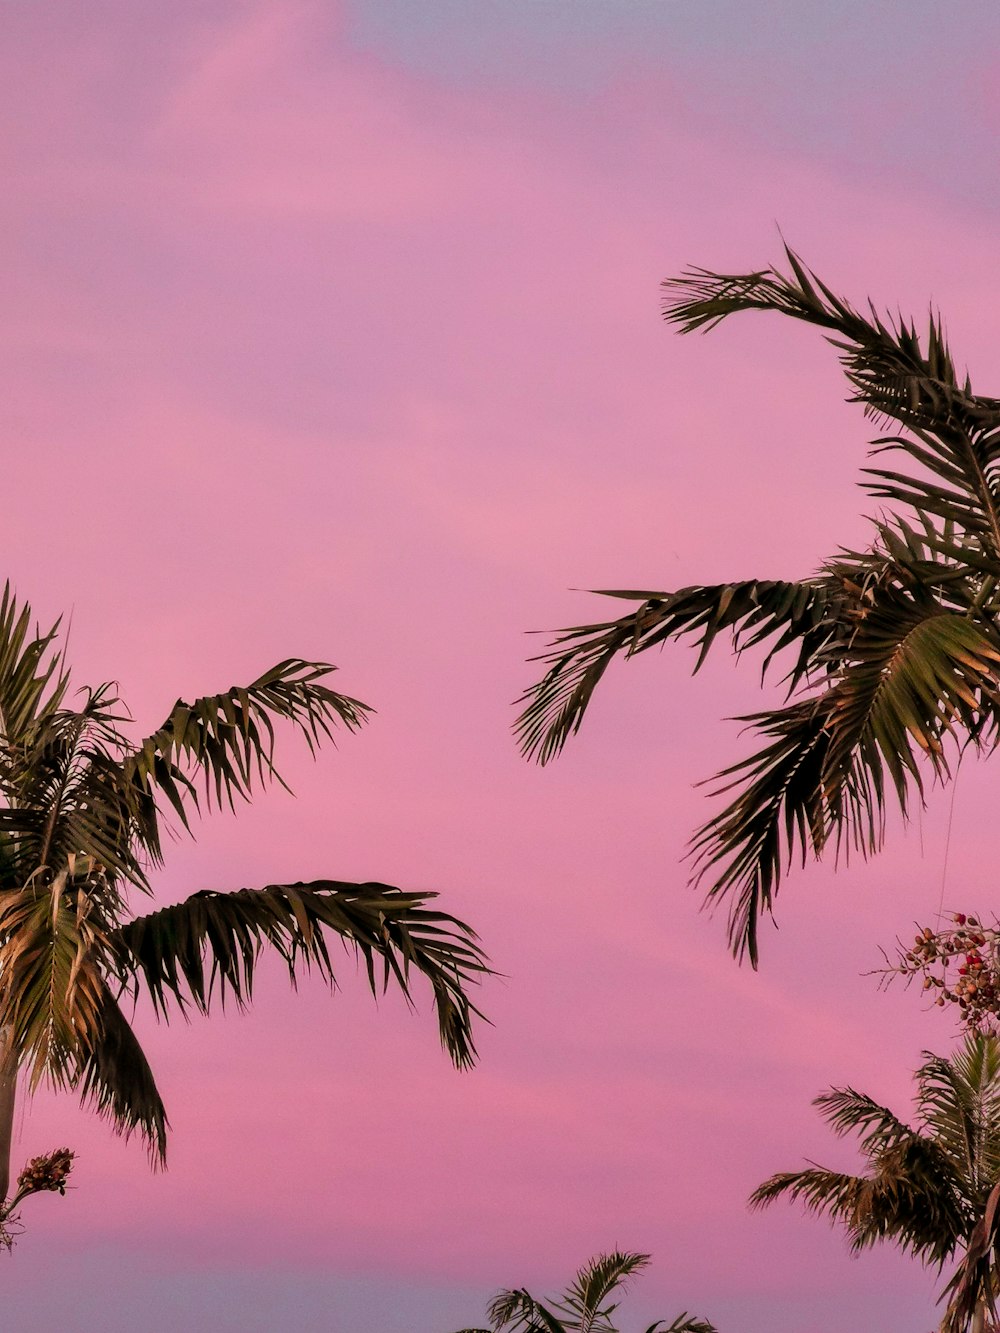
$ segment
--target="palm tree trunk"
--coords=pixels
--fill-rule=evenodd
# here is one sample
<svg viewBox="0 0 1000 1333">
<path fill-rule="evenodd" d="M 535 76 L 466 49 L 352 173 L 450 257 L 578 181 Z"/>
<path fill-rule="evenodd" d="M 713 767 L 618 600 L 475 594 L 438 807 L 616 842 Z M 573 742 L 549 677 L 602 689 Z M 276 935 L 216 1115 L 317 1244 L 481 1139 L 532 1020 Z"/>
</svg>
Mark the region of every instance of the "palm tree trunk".
<svg viewBox="0 0 1000 1333">
<path fill-rule="evenodd" d="M 971 1333 L 985 1333 L 986 1327 L 986 1319 L 987 1309 L 985 1301 L 981 1300 L 977 1305 L 974 1313 L 971 1328 Z"/>
<path fill-rule="evenodd" d="M 0 1208 L 8 1195 L 16 1087 L 17 1070 L 8 1045 L 8 1030 L 3 1028 L 0 1032 Z"/>
</svg>

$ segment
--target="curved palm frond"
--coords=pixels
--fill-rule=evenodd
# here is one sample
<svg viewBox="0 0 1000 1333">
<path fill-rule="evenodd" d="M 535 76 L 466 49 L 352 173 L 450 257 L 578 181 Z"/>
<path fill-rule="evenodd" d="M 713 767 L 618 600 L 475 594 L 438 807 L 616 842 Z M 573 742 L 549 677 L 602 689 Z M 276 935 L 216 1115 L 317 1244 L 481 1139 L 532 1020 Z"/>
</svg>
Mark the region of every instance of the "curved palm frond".
<svg viewBox="0 0 1000 1333">
<path fill-rule="evenodd" d="M 972 394 L 970 381 L 959 382 L 939 319 L 932 315 L 923 343 L 911 321 L 862 315 L 830 290 L 786 247 L 790 275 L 769 269 L 736 276 L 695 269 L 665 283 L 664 317 L 683 332 L 709 329 L 739 310 L 769 310 L 817 325 L 838 352 L 854 396 L 870 417 L 898 422 L 905 432 L 872 441 L 877 463 L 864 471 L 864 489 L 893 508 L 875 523 L 875 542 L 865 553 L 842 552 L 815 577 L 796 584 L 739 583 L 664 594 L 630 594 L 644 604 L 623 619 L 564 630 L 542 657 L 547 674 L 524 695 L 516 728 L 525 753 L 546 763 L 578 728 L 608 663 L 687 632 L 699 639 L 703 656 L 720 629 L 731 629 L 736 649 L 774 635 L 774 651 L 796 652 L 786 684 L 813 697 L 746 719 L 767 741 L 762 749 L 720 775 L 729 805 L 695 834 L 692 847 L 696 882 L 710 870 L 717 875 L 708 898 L 731 897 L 730 938 L 735 953 L 757 963 L 757 918 L 773 905 L 785 855 L 823 854 L 830 843 L 868 855 L 882 845 L 885 787 L 892 786 L 905 813 L 910 792 L 922 798 L 924 773 L 949 776 L 942 743 L 948 735 L 993 747 L 1000 736 L 997 664 L 1000 660 L 1000 400 Z M 881 462 L 888 450 L 896 466 Z"/>
<path fill-rule="evenodd" d="M 870 304 L 868 318 L 863 317 L 804 266 L 787 244 L 784 251 L 793 274 L 789 277 L 774 268 L 741 275 L 726 275 L 695 267 L 664 283 L 664 318 L 685 333 L 713 328 L 730 314 L 755 309 L 780 313 L 818 326 L 834 336 L 827 339 L 837 349 L 848 380 L 870 417 L 896 419 L 908 429 L 934 431 L 944 422 L 976 427 L 1000 412 L 1000 401 L 973 396 L 968 379 L 960 385 L 939 317 L 929 318 L 926 352 L 912 322 L 884 320 Z"/>
<path fill-rule="evenodd" d="M 1000 1180 L 989 1194 L 982 1214 L 969 1237 L 965 1254 L 938 1301 L 947 1301 L 946 1314 L 940 1326 L 940 1333 L 967 1333 L 978 1316 L 987 1311 L 996 1325 L 1000 1320 L 996 1299 L 997 1274 L 1000 1270 Z"/>
<path fill-rule="evenodd" d="M 432 986 L 442 1043 L 457 1067 L 470 1067 L 477 1058 L 471 1020 L 482 1016 L 466 994 L 466 987 L 492 972 L 472 929 L 452 916 L 425 906 L 435 893 L 408 893 L 380 883 L 353 884 L 324 880 L 229 892 L 202 891 L 177 904 L 131 920 L 116 932 L 111 942 L 125 952 L 124 976 L 140 976 L 160 1016 L 169 1017 L 169 1000 L 207 1012 L 216 989 L 222 1002 L 228 993 L 240 1007 L 251 1001 L 255 966 L 265 944 L 275 949 L 286 963 L 294 984 L 299 964 L 316 969 L 331 985 L 337 982 L 323 929 L 332 931 L 363 958 L 373 994 L 386 989 L 393 979 L 411 1004 L 411 970 L 423 974 Z"/>
<path fill-rule="evenodd" d="M 98 1031 L 88 1042 L 82 1056 L 68 1078 L 69 1085 L 79 1092 L 84 1103 L 91 1106 L 127 1140 L 134 1131 L 140 1133 L 145 1141 L 154 1165 L 165 1165 L 168 1122 L 162 1100 L 146 1057 L 139 1042 L 110 990 L 104 986 L 100 1010 Z"/>
<path fill-rule="evenodd" d="M 580 1269 L 559 1303 L 561 1310 L 576 1320 L 573 1326 L 581 1333 L 597 1333 L 610 1326 L 610 1317 L 617 1305 L 604 1305 L 610 1295 L 636 1273 L 648 1266 L 650 1258 L 649 1254 L 616 1251 L 597 1256 Z"/>
<path fill-rule="evenodd" d="M 925 1051 L 926 1062 L 918 1072 L 918 1111 L 928 1133 L 944 1146 L 953 1160 L 964 1162 L 970 1204 L 980 1208 L 1000 1175 L 1000 1045 L 972 1032 L 948 1061 Z"/>
<path fill-rule="evenodd" d="M 716 1327 L 708 1321 L 698 1317 L 689 1315 L 685 1310 L 668 1325 L 665 1321 L 658 1321 L 646 1329 L 644 1333 L 718 1333 Z"/>
<path fill-rule="evenodd" d="M 254 782 L 285 785 L 273 761 L 275 738 L 273 720 L 280 719 L 293 723 L 313 752 L 323 739 L 333 740 L 333 727 L 338 721 L 350 731 L 360 728 L 372 711 L 369 706 L 319 683 L 337 668 L 327 664 L 288 658 L 245 687 L 236 686 L 220 694 L 201 697 L 190 703 L 178 700 L 165 722 L 145 739 L 122 763 L 124 779 L 148 793 L 161 793 L 188 828 L 187 799 L 198 802 L 198 791 L 191 774 L 202 777 L 204 799 L 209 806 L 234 808 L 236 799 L 250 800 Z"/>
<path fill-rule="evenodd" d="M 957 1206 L 949 1190 L 941 1190 L 932 1172 L 939 1162 L 915 1139 L 880 1157 L 871 1175 L 858 1176 L 814 1166 L 771 1176 L 750 1195 L 749 1207 L 760 1210 L 783 1195 L 803 1203 L 807 1211 L 825 1216 L 846 1228 L 852 1251 L 859 1252 L 886 1238 L 895 1241 L 903 1250 L 942 1266 L 967 1235 L 970 1224 L 967 1214 Z"/>
<path fill-rule="evenodd" d="M 890 1110 L 867 1095 L 849 1087 L 831 1089 L 815 1098 L 813 1102 L 835 1133 L 841 1137 L 851 1134 L 858 1135 L 862 1150 L 869 1154 L 890 1148 L 913 1137 L 916 1132 Z"/>
<path fill-rule="evenodd" d="M 799 654 L 786 679 L 791 691 L 803 678 L 828 636 L 828 607 L 839 591 L 835 580 L 822 576 L 797 583 L 760 580 L 682 589 L 672 593 L 597 590 L 601 595 L 643 602 L 639 608 L 616 620 L 584 625 L 560 631 L 547 651 L 533 660 L 548 664 L 544 677 L 517 700 L 525 706 L 514 725 L 524 755 L 545 765 L 561 751 L 569 737 L 578 731 L 595 690 L 610 663 L 619 655 L 628 658 L 673 639 L 689 634 L 700 651 L 693 670 L 697 673 L 719 632 L 729 631 L 737 653 L 777 636 L 762 664 L 765 672 L 776 654 L 795 643 Z"/>
<path fill-rule="evenodd" d="M 0 897 L 0 1028 L 4 1028 L 22 1066 L 27 1067 L 32 1088 L 46 1078 L 57 1088 L 71 1085 L 79 1062 L 100 1035 L 104 1002 L 104 977 L 114 964 L 102 897 L 108 890 L 99 871 L 90 863 L 73 861 L 50 880 L 39 872 L 21 891 L 11 890 Z"/>
<path fill-rule="evenodd" d="M 740 718 L 768 740 L 764 747 L 722 772 L 711 794 L 716 797 L 737 790 L 727 806 L 693 835 L 688 854 L 694 868 L 694 883 L 699 885 L 710 872 L 713 878 L 706 896 L 708 903 L 727 898 L 729 905 L 729 942 L 737 959 L 746 955 L 755 968 L 759 958 L 759 923 L 762 912 L 770 911 L 781 881 L 785 856 L 822 853 L 832 816 L 820 780 L 830 742 L 828 714 L 809 699 L 780 709 Z M 842 795 L 855 801 L 857 824 L 876 806 L 868 790 L 847 787 Z M 872 837 L 879 836 L 878 827 L 872 825 Z"/>
<path fill-rule="evenodd" d="M 500 1291 L 490 1304 L 487 1313 L 495 1332 L 508 1329 L 510 1333 L 570 1333 L 557 1316 L 523 1289 Z"/>
<path fill-rule="evenodd" d="M 57 621 L 47 632 L 31 631 L 31 607 L 26 603 L 19 609 L 8 580 L 0 597 L 0 735 L 4 741 L 0 764 L 0 784 L 7 790 L 11 766 L 16 770 L 18 759 L 23 752 L 24 732 L 59 708 L 67 690 L 69 680 L 61 653 L 52 650 L 61 622 Z"/>
</svg>

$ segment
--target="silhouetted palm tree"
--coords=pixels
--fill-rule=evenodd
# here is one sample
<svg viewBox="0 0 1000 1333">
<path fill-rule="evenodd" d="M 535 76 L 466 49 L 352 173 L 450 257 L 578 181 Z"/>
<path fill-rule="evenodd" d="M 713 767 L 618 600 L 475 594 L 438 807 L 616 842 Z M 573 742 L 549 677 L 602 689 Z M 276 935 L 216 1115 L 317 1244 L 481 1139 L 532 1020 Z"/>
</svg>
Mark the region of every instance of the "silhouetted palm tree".
<svg viewBox="0 0 1000 1333">
<path fill-rule="evenodd" d="M 1000 1188 L 1000 1042 L 995 1035 L 969 1032 L 960 1050 L 947 1060 L 925 1052 L 925 1064 L 916 1072 L 916 1129 L 899 1119 L 887 1108 L 851 1088 L 831 1089 L 814 1101 L 837 1135 L 858 1134 L 866 1162 L 859 1176 L 815 1166 L 773 1175 L 751 1195 L 751 1207 L 760 1208 L 785 1195 L 843 1225 L 856 1252 L 886 1239 L 938 1269 L 958 1253 L 963 1261 L 944 1291 L 953 1298 L 942 1327 L 950 1333 L 983 1332 L 997 1290 L 998 1258 L 981 1244 L 985 1224 L 991 1226 Z"/>
<path fill-rule="evenodd" d="M 696 882 L 708 878 L 708 900 L 727 899 L 732 950 L 757 964 L 759 917 L 772 910 L 786 858 L 852 848 L 874 853 L 882 843 L 887 793 L 893 790 L 904 815 L 913 794 L 922 800 L 925 776 L 948 777 L 948 736 L 990 749 L 1000 735 L 1000 400 L 973 395 L 968 379 L 959 381 L 938 320 L 932 316 L 925 349 L 911 323 L 861 316 L 788 253 L 791 277 L 772 269 L 733 277 L 697 269 L 666 283 L 665 316 L 684 332 L 710 328 L 738 310 L 774 311 L 819 326 L 839 354 L 854 396 L 871 418 L 903 428 L 872 442 L 876 456 L 892 450 L 898 462 L 866 469 L 865 490 L 890 508 L 876 519 L 869 549 L 838 552 L 813 576 L 796 581 L 748 580 L 669 591 L 616 591 L 605 594 L 641 603 L 626 616 L 563 630 L 542 658 L 547 674 L 525 693 L 517 729 L 523 750 L 545 764 L 579 727 L 594 691 L 610 662 L 685 636 L 699 648 L 695 671 L 720 634 L 739 650 L 765 648 L 764 670 L 787 649 L 787 704 L 744 719 L 761 739 L 760 749 L 718 775 L 716 790 L 728 804 L 696 833 L 691 847 Z"/>
<path fill-rule="evenodd" d="M 410 1001 L 412 974 L 421 973 L 431 985 L 443 1044 L 458 1068 L 474 1063 L 473 1014 L 466 987 L 489 970 L 473 931 L 460 921 L 427 905 L 436 894 L 330 880 L 196 893 L 182 902 L 134 917 L 128 903 L 132 894 L 150 894 L 149 870 L 160 866 L 165 811 L 188 831 L 193 811 L 249 800 L 255 788 L 281 779 L 273 763 L 274 722 L 283 720 L 295 726 L 312 750 L 330 735 L 336 723 L 354 731 L 370 712 L 365 704 L 327 688 L 328 665 L 291 658 L 249 684 L 187 703 L 178 700 L 161 726 L 136 744 L 121 730 L 127 720 L 112 685 L 70 693 L 69 673 L 55 643 L 58 625 L 46 634 L 32 628 L 30 607 L 18 608 L 8 586 L 0 600 L 0 1202 L 7 1197 L 16 1076 L 75 1090 L 126 1135 L 139 1130 L 157 1161 L 166 1157 L 167 1117 L 151 1071 L 121 1003 L 145 995 L 162 1019 L 192 1007 L 204 1013 L 227 996 L 241 1007 L 250 1001 L 256 961 L 265 946 L 283 958 L 293 981 L 310 969 L 335 984 L 328 935 L 336 936 L 363 961 L 373 993 L 395 982 Z"/>
<path fill-rule="evenodd" d="M 610 1300 L 630 1276 L 646 1267 L 651 1256 L 639 1253 L 615 1252 L 598 1256 L 580 1269 L 568 1289 L 557 1300 L 544 1304 L 524 1289 L 505 1290 L 498 1293 L 488 1308 L 489 1329 L 465 1329 L 461 1333 L 556 1333 L 618 1333 L 611 1319 L 619 1304 Z M 716 1333 L 714 1326 L 702 1319 L 689 1316 L 684 1312 L 668 1325 L 663 1319 L 646 1328 L 645 1333 Z"/>
</svg>

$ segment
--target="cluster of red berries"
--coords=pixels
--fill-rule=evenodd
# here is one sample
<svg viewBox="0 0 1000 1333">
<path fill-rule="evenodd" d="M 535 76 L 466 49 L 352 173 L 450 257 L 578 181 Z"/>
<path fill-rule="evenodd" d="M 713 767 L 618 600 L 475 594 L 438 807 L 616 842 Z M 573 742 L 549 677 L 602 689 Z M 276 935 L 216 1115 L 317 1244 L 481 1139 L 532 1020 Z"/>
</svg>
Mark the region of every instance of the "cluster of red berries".
<svg viewBox="0 0 1000 1333">
<path fill-rule="evenodd" d="M 17 1191 L 22 1196 L 37 1192 L 50 1190 L 65 1194 L 66 1182 L 71 1170 L 75 1154 L 67 1149 L 59 1149 L 49 1154 L 38 1156 L 29 1161 L 18 1176 Z"/>
<path fill-rule="evenodd" d="M 957 1004 L 962 1022 L 976 1029 L 991 1020 L 1000 1026 L 1000 922 L 992 927 L 983 926 L 976 916 L 955 913 L 950 928 L 934 931 L 925 927 L 916 935 L 913 946 L 899 945 L 899 962 L 888 970 L 910 977 L 923 973 L 923 989 L 938 991 L 934 1002 L 939 1006 Z"/>
</svg>

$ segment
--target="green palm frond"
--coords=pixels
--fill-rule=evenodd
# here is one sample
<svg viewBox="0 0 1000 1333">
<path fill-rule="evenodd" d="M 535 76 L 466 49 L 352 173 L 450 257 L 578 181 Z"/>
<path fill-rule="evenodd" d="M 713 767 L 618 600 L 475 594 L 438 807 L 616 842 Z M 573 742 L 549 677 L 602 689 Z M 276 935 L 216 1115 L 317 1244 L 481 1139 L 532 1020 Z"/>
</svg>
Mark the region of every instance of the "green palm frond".
<svg viewBox="0 0 1000 1333">
<path fill-rule="evenodd" d="M 876 438 L 862 485 L 890 509 L 873 522 L 875 538 L 866 552 L 840 551 L 815 577 L 794 583 L 752 581 L 662 593 L 621 594 L 643 602 L 630 616 L 562 631 L 542 657 L 546 675 L 523 695 L 516 730 L 524 752 L 544 763 L 554 757 L 577 729 L 610 661 L 687 634 L 701 646 L 699 665 L 720 630 L 730 630 L 736 650 L 770 639 L 765 668 L 776 651 L 790 653 L 789 706 L 743 719 L 764 739 L 762 748 L 718 776 L 728 804 L 695 834 L 691 849 L 696 883 L 710 874 L 708 898 L 729 900 L 730 941 L 736 954 L 757 963 L 759 914 L 772 909 L 786 859 L 853 849 L 869 856 L 883 843 L 885 791 L 893 789 L 905 816 L 912 794 L 922 800 L 926 776 L 948 779 L 945 739 L 992 748 L 1000 736 L 1000 400 L 973 394 L 969 381 L 960 382 L 938 318 L 932 315 L 923 341 L 910 321 L 860 313 L 826 286 L 786 247 L 789 274 L 770 269 L 733 276 L 696 268 L 665 284 L 665 318 L 683 332 L 708 329 L 740 310 L 769 310 L 819 326 L 839 355 L 854 397 L 871 417 L 899 423 L 903 433 Z"/>
<path fill-rule="evenodd" d="M 281 719 L 293 723 L 313 751 L 323 739 L 333 739 L 333 727 L 338 721 L 351 732 L 361 726 L 372 710 L 360 701 L 334 691 L 320 682 L 336 668 L 326 664 L 288 658 L 245 687 L 234 687 L 221 694 L 201 697 L 189 704 L 179 699 L 164 723 L 146 738 L 123 763 L 124 778 L 146 792 L 162 794 L 188 827 L 187 799 L 198 800 L 195 777 L 200 776 L 207 805 L 234 807 L 237 797 L 249 801 L 254 783 L 284 782 L 274 764 L 274 720 Z"/>
<path fill-rule="evenodd" d="M 97 1032 L 89 1040 L 68 1080 L 69 1085 L 80 1093 L 82 1101 L 112 1123 L 118 1133 L 127 1139 L 134 1132 L 140 1133 L 147 1144 L 154 1165 L 165 1165 L 168 1123 L 164 1106 L 145 1054 L 130 1025 L 110 990 L 104 986 Z"/>
<path fill-rule="evenodd" d="M 1000 1270 L 1000 1180 L 989 1193 L 985 1206 L 968 1239 L 965 1253 L 938 1301 L 947 1301 L 946 1314 L 940 1326 L 940 1333 L 968 1333 L 977 1315 L 985 1308 L 995 1323 L 1000 1323 L 1000 1313 L 996 1301 L 997 1275 Z"/>
<path fill-rule="evenodd" d="M 838 1136 L 857 1135 L 862 1149 L 868 1153 L 892 1147 L 912 1137 L 915 1131 L 890 1110 L 867 1095 L 849 1087 L 831 1089 L 815 1098 L 813 1104 Z"/>
<path fill-rule="evenodd" d="M 716 1327 L 708 1321 L 698 1317 L 689 1315 L 685 1310 L 668 1325 L 665 1321 L 658 1321 L 646 1329 L 644 1333 L 718 1333 Z"/>
<path fill-rule="evenodd" d="M 21 890 L 0 895 L 0 1027 L 5 1029 L 33 1088 L 46 1078 L 56 1088 L 71 1085 L 78 1062 L 100 1033 L 104 998 L 104 976 L 113 963 L 102 898 L 107 892 L 107 884 L 93 866 L 71 864 L 50 879 L 40 872 Z"/>
<path fill-rule="evenodd" d="M 925 1051 L 926 1062 L 918 1072 L 918 1112 L 927 1132 L 946 1148 L 953 1160 L 964 1162 L 970 1203 L 980 1207 L 1000 1174 L 1000 1045 L 987 1034 L 971 1032 L 953 1057 L 946 1060 Z"/>
<path fill-rule="evenodd" d="M 930 596 L 907 596 L 893 589 L 883 589 L 878 594 L 837 664 L 841 672 L 831 716 L 831 740 L 823 777 L 827 789 L 834 792 L 859 758 L 874 774 L 882 764 L 888 772 L 905 813 L 908 784 L 922 791 L 921 773 L 913 749 L 914 743 L 940 776 L 948 774 L 942 741 L 959 729 L 975 735 L 980 717 L 997 706 L 996 679 L 1000 653 L 969 618 L 950 612 Z"/>
<path fill-rule="evenodd" d="M 730 314 L 753 309 L 777 312 L 815 325 L 826 331 L 830 343 L 836 348 L 857 401 L 864 403 L 867 414 L 878 419 L 893 418 L 909 429 L 933 431 L 944 422 L 967 429 L 983 424 L 1000 411 L 1000 401 L 973 396 L 968 380 L 959 383 L 940 319 L 931 315 L 924 348 L 913 324 L 901 319 L 882 319 L 871 305 L 867 319 L 838 297 L 785 246 L 785 253 L 792 271 L 790 278 L 774 268 L 741 275 L 724 275 L 695 267 L 664 283 L 664 317 L 684 333 L 713 328 Z M 945 446 L 939 446 L 941 457 L 946 457 Z"/>
<path fill-rule="evenodd" d="M 696 832 L 689 848 L 696 885 L 712 874 L 706 901 L 727 900 L 729 905 L 729 941 L 736 957 L 747 956 L 755 968 L 759 957 L 759 923 L 762 912 L 770 911 L 782 878 L 785 856 L 822 854 L 832 815 L 820 781 L 830 743 L 829 715 L 809 699 L 773 711 L 740 718 L 767 739 L 764 747 L 720 773 L 711 795 L 720 796 L 736 791 L 725 808 Z M 854 799 L 856 821 L 860 827 L 866 813 L 878 808 L 866 788 L 846 787 L 841 799 Z M 881 835 L 872 816 L 871 837 Z"/>
<path fill-rule="evenodd" d="M 624 1285 L 631 1276 L 648 1266 L 650 1259 L 648 1254 L 615 1251 L 595 1257 L 580 1270 L 560 1301 L 560 1308 L 577 1321 L 573 1326 L 581 1333 L 597 1333 L 610 1328 L 610 1317 L 617 1305 L 604 1304 L 613 1292 Z"/>
<path fill-rule="evenodd" d="M 352 884 L 325 880 L 228 892 L 200 891 L 182 902 L 127 922 L 112 938 L 125 952 L 126 972 L 141 978 L 159 1014 L 167 1018 L 171 999 L 183 1009 L 188 1002 L 207 1013 L 215 991 L 223 1003 L 228 994 L 241 1006 L 251 1001 L 255 966 L 264 945 L 274 948 L 286 963 L 293 983 L 300 970 L 314 968 L 332 985 L 337 981 L 324 930 L 332 932 L 362 957 L 374 994 L 394 981 L 411 1003 L 411 973 L 421 973 L 432 986 L 442 1043 L 458 1067 L 472 1066 L 476 1057 L 471 1021 L 481 1013 L 471 1002 L 465 988 L 491 972 L 473 930 L 450 915 L 427 907 L 434 893 L 410 893 L 379 883 Z"/>
<path fill-rule="evenodd" d="M 47 632 L 31 631 L 32 612 L 28 603 L 19 608 L 8 581 L 0 598 L 0 736 L 3 740 L 2 768 L 15 761 L 22 749 L 25 731 L 59 708 L 68 687 L 68 677 L 61 654 L 52 649 L 59 630 L 59 620 Z"/>
<path fill-rule="evenodd" d="M 490 1303 L 487 1312 L 494 1333 L 507 1330 L 511 1333 L 570 1333 L 557 1316 L 523 1289 L 510 1289 L 499 1292 Z"/>
<path fill-rule="evenodd" d="M 916 1139 L 882 1156 L 870 1174 L 860 1177 L 815 1166 L 773 1175 L 753 1192 L 748 1203 L 752 1209 L 764 1208 L 782 1195 L 801 1203 L 809 1210 L 845 1227 L 852 1251 L 858 1252 L 886 1239 L 930 1263 L 941 1265 L 956 1251 L 971 1224 L 967 1214 L 958 1206 L 947 1189 L 927 1188 L 926 1156 Z"/>
<path fill-rule="evenodd" d="M 601 595 L 643 602 L 639 608 L 616 620 L 584 625 L 560 631 L 547 651 L 535 659 L 548 665 L 544 677 L 517 701 L 525 706 L 514 725 L 523 753 L 543 764 L 557 756 L 571 735 L 578 731 L 594 692 L 610 663 L 619 655 L 627 658 L 687 634 L 700 651 L 693 670 L 698 671 L 718 634 L 727 630 L 738 653 L 773 638 L 764 665 L 765 672 L 773 657 L 789 646 L 797 645 L 797 657 L 786 679 L 791 690 L 800 682 L 828 637 L 827 608 L 839 591 L 836 580 L 822 577 L 797 583 L 757 580 L 684 589 L 671 593 L 599 590 Z"/>
</svg>

